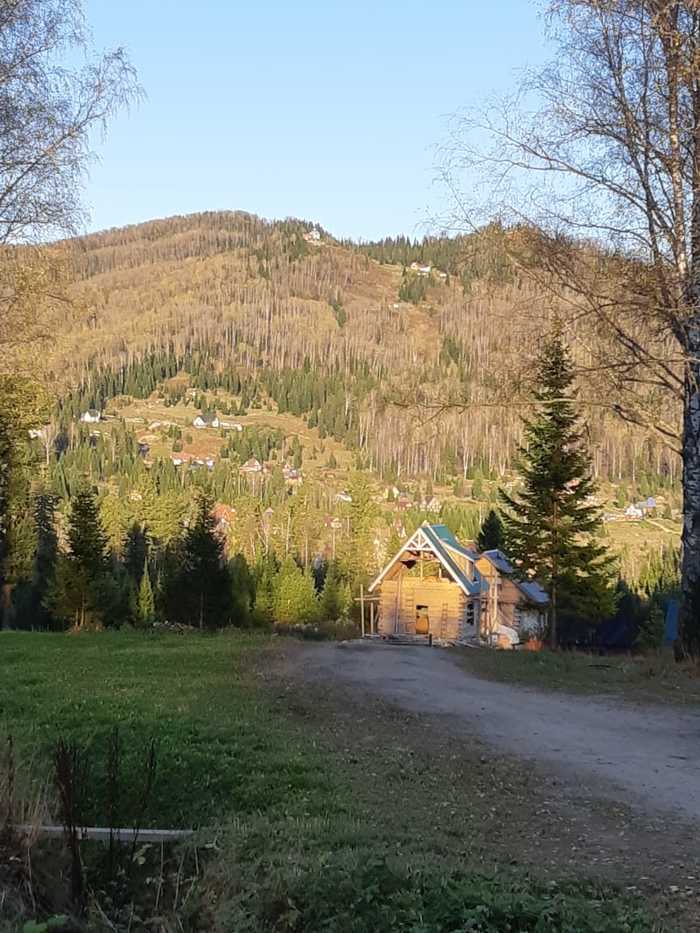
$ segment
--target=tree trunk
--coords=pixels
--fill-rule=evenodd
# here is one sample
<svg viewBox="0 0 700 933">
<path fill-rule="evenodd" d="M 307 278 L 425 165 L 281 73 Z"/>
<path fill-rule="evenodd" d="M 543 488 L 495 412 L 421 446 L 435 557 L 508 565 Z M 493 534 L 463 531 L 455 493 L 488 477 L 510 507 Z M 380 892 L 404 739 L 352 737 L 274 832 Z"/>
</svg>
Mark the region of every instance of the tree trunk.
<svg viewBox="0 0 700 933">
<path fill-rule="evenodd" d="M 558 636 L 557 629 L 557 585 L 555 581 L 553 581 L 552 585 L 550 615 L 550 647 L 553 652 L 557 649 L 557 640 Z"/>
<path fill-rule="evenodd" d="M 0 628 L 8 628 L 10 624 L 10 620 L 12 604 L 12 596 L 14 585 L 8 582 L 4 582 L 1 587 L 0 592 Z"/>
<path fill-rule="evenodd" d="M 683 466 L 682 596 L 680 618 L 680 638 L 683 651 L 693 657 L 700 657 L 700 317 L 689 329 L 687 354 L 688 358 L 684 399 Z"/>
</svg>

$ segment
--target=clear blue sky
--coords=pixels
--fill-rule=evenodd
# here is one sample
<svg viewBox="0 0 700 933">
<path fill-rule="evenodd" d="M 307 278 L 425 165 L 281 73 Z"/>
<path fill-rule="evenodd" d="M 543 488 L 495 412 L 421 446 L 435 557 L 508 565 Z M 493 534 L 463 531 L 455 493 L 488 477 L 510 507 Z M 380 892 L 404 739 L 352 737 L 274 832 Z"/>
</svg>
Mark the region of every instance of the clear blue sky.
<svg viewBox="0 0 700 933">
<path fill-rule="evenodd" d="M 294 216 L 319 222 L 336 235 L 367 239 L 400 232 L 418 233 L 427 214 L 437 208 L 441 196 L 434 183 L 435 146 L 444 138 L 447 115 L 491 92 L 512 88 L 520 68 L 543 60 L 542 25 L 535 0 L 373 0 L 201 0 L 197 4 L 180 0 L 84 0 L 97 46 L 126 46 L 148 97 L 136 110 L 113 121 L 106 142 L 99 144 L 100 162 L 93 167 L 86 194 L 93 230 L 181 213 L 213 209 L 242 209 L 272 218 Z"/>
</svg>

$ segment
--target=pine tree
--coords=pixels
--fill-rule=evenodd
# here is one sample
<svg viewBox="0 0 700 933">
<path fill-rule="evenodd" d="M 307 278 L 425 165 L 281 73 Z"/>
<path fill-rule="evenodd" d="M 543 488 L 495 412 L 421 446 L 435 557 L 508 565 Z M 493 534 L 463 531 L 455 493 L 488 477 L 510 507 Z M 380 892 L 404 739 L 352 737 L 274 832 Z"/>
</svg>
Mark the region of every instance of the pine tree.
<svg viewBox="0 0 700 933">
<path fill-rule="evenodd" d="M 199 500 L 195 517 L 187 529 L 182 545 L 181 565 L 170 585 L 169 604 L 171 617 L 203 629 L 215 629 L 230 624 L 233 608 L 230 574 L 224 560 L 224 546 L 215 529 L 215 523 L 212 513 L 212 501 L 203 493 Z"/>
<path fill-rule="evenodd" d="M 100 513 L 102 525 L 106 532 L 108 541 L 113 550 L 118 553 L 125 541 L 128 531 L 133 524 L 133 505 L 129 499 L 120 495 L 115 491 L 110 491 L 103 498 L 100 507 Z"/>
<path fill-rule="evenodd" d="M 661 649 L 663 644 L 665 629 L 665 622 L 663 610 L 660 604 L 654 602 L 651 607 L 648 615 L 641 623 L 635 643 L 635 647 L 643 653 L 658 653 Z"/>
<path fill-rule="evenodd" d="M 32 594 L 33 624 L 43 627 L 51 627 L 53 619 L 45 606 L 46 597 L 54 581 L 58 556 L 58 540 L 55 523 L 56 501 L 52 495 L 45 493 L 37 495 L 35 505 L 36 547 L 32 572 Z"/>
<path fill-rule="evenodd" d="M 400 549 L 403 543 L 403 541 L 396 527 L 392 526 L 386 546 L 385 553 L 385 561 L 388 561 L 396 555 Z"/>
<path fill-rule="evenodd" d="M 0 377 L 0 626 L 10 624 L 13 616 L 12 593 L 19 582 L 29 581 L 35 544 L 30 495 L 31 455 L 26 439 L 26 430 L 23 437 L 21 428 L 26 424 L 27 412 L 17 410 L 14 406 L 22 403 L 23 395 L 14 396 L 9 391 L 9 400 L 3 397 L 8 377 Z"/>
<path fill-rule="evenodd" d="M 256 598 L 256 589 L 254 579 L 244 555 L 240 552 L 230 562 L 230 571 L 233 600 L 233 624 L 240 626 L 249 626 L 253 617 L 253 609 Z"/>
<path fill-rule="evenodd" d="M 553 648 L 558 644 L 558 624 L 560 620 L 574 623 L 598 621 L 612 610 L 611 563 L 604 546 L 597 539 L 602 525 L 599 510 L 591 501 L 595 491 L 590 462 L 577 412 L 572 365 L 561 335 L 556 334 L 544 344 L 538 363 L 537 385 L 533 395 L 538 413 L 530 420 L 525 419 L 525 441 L 519 452 L 518 463 L 523 489 L 511 496 L 501 491 L 508 549 L 522 576 L 538 578 L 550 595 L 550 642 Z"/>
<path fill-rule="evenodd" d="M 71 558 L 95 576 L 102 574 L 108 569 L 109 558 L 107 537 L 102 523 L 95 496 L 91 489 L 84 487 L 76 495 L 71 504 L 67 536 Z"/>
<path fill-rule="evenodd" d="M 282 624 L 305 624 L 317 621 L 318 617 L 318 601 L 312 577 L 304 573 L 291 557 L 285 560 L 281 566 L 277 581 L 275 597 L 275 621 Z"/>
<path fill-rule="evenodd" d="M 101 624 L 107 620 L 114 603 L 114 589 L 110 574 L 107 538 L 101 522 L 95 495 L 89 488 L 83 487 L 76 495 L 71 504 L 67 535 L 69 548 L 68 553 L 61 556 L 58 562 L 55 580 L 47 596 L 47 606 L 57 617 L 71 622 L 79 630 L 90 624 Z"/>
<path fill-rule="evenodd" d="M 500 516 L 496 510 L 490 509 L 481 526 L 477 539 L 477 545 L 480 552 L 496 549 L 503 550 L 505 545 L 504 539 L 505 535 L 504 525 Z"/>
<path fill-rule="evenodd" d="M 148 536 L 143 526 L 138 522 L 134 522 L 127 532 L 122 547 L 124 568 L 138 587 L 140 583 L 142 574 L 147 562 L 149 547 Z"/>
<path fill-rule="evenodd" d="M 38 402 L 37 391 L 30 381 L 20 377 L 0 375 L 0 626 L 7 621 L 12 609 L 12 592 L 16 583 L 29 580 L 34 546 L 34 531 L 31 519 L 30 477 L 32 472 L 32 455 L 27 440 L 27 430 L 31 426 Z"/>
<path fill-rule="evenodd" d="M 374 532 L 377 510 L 373 499 L 371 482 L 365 473 L 357 471 L 351 476 L 348 486 L 348 492 L 353 500 L 349 505 L 350 537 L 343 545 L 342 550 L 344 558 L 343 562 L 345 575 L 356 583 L 367 581 L 375 565 Z"/>
<path fill-rule="evenodd" d="M 144 560 L 144 562 L 138 594 L 138 601 L 137 605 L 139 622 L 143 625 L 152 625 L 155 620 L 155 600 L 150 578 L 147 560 Z"/>
<path fill-rule="evenodd" d="M 277 568 L 273 554 L 265 557 L 256 570 L 255 577 L 255 596 L 253 618 L 258 625 L 272 625 L 275 618 L 275 601 L 277 577 Z"/>
<path fill-rule="evenodd" d="M 346 617 L 349 609 L 349 594 L 347 585 L 342 580 L 337 562 L 331 561 L 327 569 L 319 601 L 319 616 L 322 622 L 333 622 Z"/>
</svg>

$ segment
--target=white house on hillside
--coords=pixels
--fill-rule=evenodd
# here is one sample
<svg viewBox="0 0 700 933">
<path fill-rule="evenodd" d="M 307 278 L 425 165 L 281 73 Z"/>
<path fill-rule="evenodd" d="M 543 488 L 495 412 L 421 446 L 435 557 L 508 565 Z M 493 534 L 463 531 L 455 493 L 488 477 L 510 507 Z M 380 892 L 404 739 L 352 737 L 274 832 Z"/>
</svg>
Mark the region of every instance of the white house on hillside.
<svg viewBox="0 0 700 933">
<path fill-rule="evenodd" d="M 215 413 L 204 413 L 197 416 L 193 421 L 193 426 L 199 429 L 208 428 L 219 428 L 220 424 L 220 421 L 218 417 Z"/>
<path fill-rule="evenodd" d="M 244 463 L 240 468 L 239 472 L 246 474 L 256 474 L 263 471 L 263 467 L 259 460 L 253 457 Z"/>
<path fill-rule="evenodd" d="M 96 423 L 100 422 L 102 417 L 100 411 L 96 409 L 87 409 L 81 416 L 80 421 L 86 423 Z"/>
</svg>

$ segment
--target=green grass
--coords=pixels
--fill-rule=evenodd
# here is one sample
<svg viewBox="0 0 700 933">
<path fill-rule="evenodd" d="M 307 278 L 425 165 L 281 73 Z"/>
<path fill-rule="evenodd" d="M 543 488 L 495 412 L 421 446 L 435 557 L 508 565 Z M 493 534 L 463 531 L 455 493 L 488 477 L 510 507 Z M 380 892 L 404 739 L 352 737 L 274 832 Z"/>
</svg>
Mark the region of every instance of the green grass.
<svg viewBox="0 0 700 933">
<path fill-rule="evenodd" d="M 122 802 L 122 817 L 128 821 L 137 813 L 144 776 L 145 751 L 152 737 L 156 740 L 157 776 L 145 823 L 166 828 L 203 825 L 226 814 L 258 811 L 294 797 L 314 794 L 318 783 L 318 771 L 255 687 L 254 661 L 264 665 L 270 639 L 252 635 L 183 636 L 117 632 L 80 636 L 22 633 L 0 633 L 0 731 L 13 734 L 21 759 L 32 760 L 35 774 L 48 774 L 51 752 L 59 736 L 89 748 L 93 774 L 86 817 L 98 825 L 105 825 L 105 769 L 107 740 L 116 724 L 122 741 L 124 783 L 131 791 Z"/>
<path fill-rule="evenodd" d="M 179 636 L 123 632 L 76 636 L 29 633 L 0 633 L 0 725 L 15 735 L 21 763 L 33 759 L 33 775 L 44 781 L 50 772 L 50 752 L 59 735 L 91 747 L 93 760 L 89 821 L 105 825 L 104 750 L 115 723 L 125 744 L 124 792 L 133 813 L 143 779 L 143 750 L 152 736 L 158 741 L 158 780 L 145 822 L 163 827 L 202 825 L 201 843 L 216 841 L 216 849 L 204 853 L 186 905 L 182 893 L 174 895 L 179 928 L 290 932 L 335 930 L 362 933 L 467 929 L 480 933 L 514 930 L 536 933 L 647 933 L 655 928 L 638 904 L 609 885 L 618 878 L 589 879 L 580 855 L 594 814 L 586 804 L 578 821 L 569 802 L 552 820 L 552 804 L 527 767 L 485 755 L 482 746 L 448 744 L 434 726 L 369 699 L 287 677 L 280 661 L 291 645 L 259 635 Z M 536 854 L 532 861 L 532 814 L 545 806 L 550 816 L 538 830 Z M 123 903 L 131 925 L 128 892 Z M 112 914 L 115 929 L 127 929 Z"/>
<path fill-rule="evenodd" d="M 675 662 L 670 652 L 648 657 L 597 656 L 568 652 L 555 653 L 547 650 L 539 652 L 464 649 L 460 651 L 462 665 L 468 671 L 484 678 L 540 688 L 604 696 L 621 696 L 631 700 L 665 702 L 686 705 L 700 704 L 700 669 L 696 664 Z"/>
</svg>

